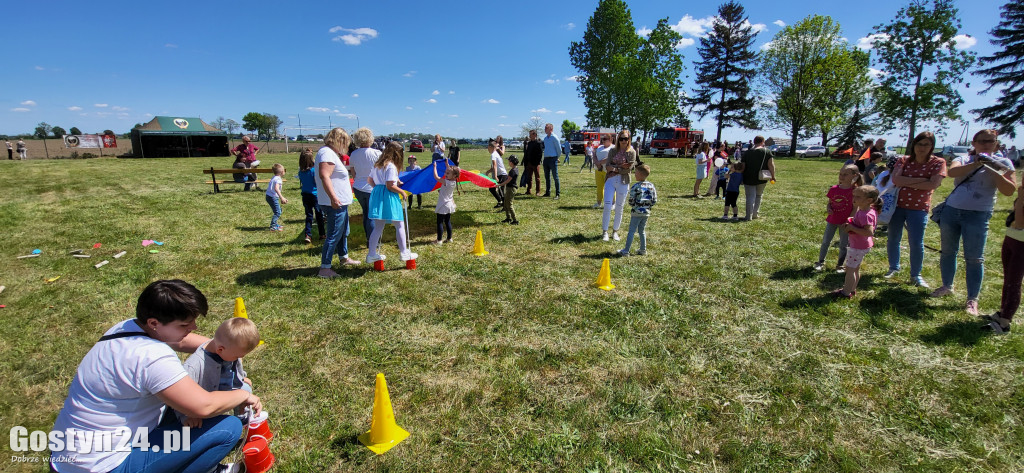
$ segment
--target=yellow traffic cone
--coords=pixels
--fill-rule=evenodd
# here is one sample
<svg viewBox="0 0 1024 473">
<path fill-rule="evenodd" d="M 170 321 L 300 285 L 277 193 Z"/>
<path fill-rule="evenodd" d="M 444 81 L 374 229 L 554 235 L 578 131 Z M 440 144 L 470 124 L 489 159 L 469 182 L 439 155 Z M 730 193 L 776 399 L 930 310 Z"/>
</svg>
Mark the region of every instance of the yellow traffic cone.
<svg viewBox="0 0 1024 473">
<path fill-rule="evenodd" d="M 238 297 L 235 299 L 234 312 L 234 317 L 248 318 L 247 312 L 245 307 L 244 302 L 242 297 Z"/>
<path fill-rule="evenodd" d="M 376 379 L 373 414 L 370 430 L 358 436 L 358 440 L 378 455 L 383 454 L 408 437 L 410 433 L 397 425 L 395 419 L 385 378 L 382 373 L 377 373 Z"/>
<path fill-rule="evenodd" d="M 242 297 L 238 297 L 235 299 L 234 312 L 234 317 L 249 318 L 245 307 L 244 302 Z M 261 339 L 258 345 L 263 345 L 264 341 Z"/>
<path fill-rule="evenodd" d="M 482 231 L 478 230 L 477 232 L 473 250 L 473 254 L 476 256 L 481 256 L 489 254 L 484 248 L 483 238 Z"/>
<path fill-rule="evenodd" d="M 599 288 L 608 291 L 615 288 L 615 285 L 611 283 L 610 268 L 610 261 L 608 258 L 604 258 L 598 277 L 595 283 Z"/>
</svg>

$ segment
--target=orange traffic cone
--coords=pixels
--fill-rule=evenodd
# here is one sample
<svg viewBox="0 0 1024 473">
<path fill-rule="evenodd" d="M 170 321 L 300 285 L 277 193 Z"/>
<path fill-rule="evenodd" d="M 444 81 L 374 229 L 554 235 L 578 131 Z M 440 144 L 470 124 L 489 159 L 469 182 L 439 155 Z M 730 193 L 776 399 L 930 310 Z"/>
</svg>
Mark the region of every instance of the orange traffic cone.
<svg viewBox="0 0 1024 473">
<path fill-rule="evenodd" d="M 245 307 L 244 302 L 242 297 L 238 297 L 235 299 L 234 312 L 234 317 L 249 318 Z M 261 339 L 258 345 L 263 345 L 264 341 Z"/>
<path fill-rule="evenodd" d="M 383 454 L 408 437 L 410 433 L 396 424 L 385 378 L 382 373 L 377 373 L 376 379 L 373 414 L 370 430 L 358 436 L 358 440 L 378 455 Z"/>
<path fill-rule="evenodd" d="M 599 288 L 608 291 L 615 288 L 615 285 L 611 283 L 610 268 L 610 261 L 608 258 L 604 258 L 598 277 L 595 283 Z"/>
<path fill-rule="evenodd" d="M 489 254 L 484 248 L 483 238 L 482 231 L 478 230 L 477 232 L 473 250 L 473 254 L 476 256 L 483 256 Z"/>
</svg>

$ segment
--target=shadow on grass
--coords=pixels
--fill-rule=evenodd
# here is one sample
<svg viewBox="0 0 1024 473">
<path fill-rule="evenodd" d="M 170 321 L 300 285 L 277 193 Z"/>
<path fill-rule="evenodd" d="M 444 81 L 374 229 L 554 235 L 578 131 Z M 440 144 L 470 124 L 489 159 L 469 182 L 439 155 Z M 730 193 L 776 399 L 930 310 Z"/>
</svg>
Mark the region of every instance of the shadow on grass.
<svg viewBox="0 0 1024 473">
<path fill-rule="evenodd" d="M 838 300 L 827 292 L 813 297 L 794 297 L 780 302 L 779 306 L 786 309 L 817 309 Z"/>
<path fill-rule="evenodd" d="M 926 334 L 920 336 L 920 340 L 925 343 L 936 345 L 943 345 L 956 344 L 966 347 L 976 345 L 979 340 L 989 334 L 981 329 L 982 324 L 978 321 L 962 321 L 953 321 L 938 327 L 934 332 Z"/>
<path fill-rule="evenodd" d="M 269 226 L 260 226 L 256 227 L 236 227 L 236 230 L 248 232 L 270 232 Z"/>
<path fill-rule="evenodd" d="M 791 267 L 782 269 L 776 271 L 769 276 L 769 279 L 774 280 L 785 280 L 808 279 L 814 277 L 815 273 L 812 267 Z"/>
<path fill-rule="evenodd" d="M 745 223 L 745 220 L 735 219 L 723 220 L 719 217 L 707 217 L 705 218 L 697 218 L 693 220 L 698 221 L 702 221 L 715 223 L 722 224 L 730 224 Z"/>
<path fill-rule="evenodd" d="M 319 268 L 319 264 L 315 264 L 310 267 L 304 268 L 286 268 L 276 267 L 263 269 L 241 275 L 236 278 L 236 283 L 243 286 L 274 286 L 273 281 L 291 281 L 303 277 L 316 278 Z M 346 267 L 338 271 L 339 277 L 336 279 L 348 279 L 360 277 L 371 268 L 365 264 L 358 267 Z"/>
<path fill-rule="evenodd" d="M 600 260 L 608 258 L 614 260 L 621 258 L 616 250 L 592 254 L 583 254 L 579 255 L 579 258 L 588 259 Z"/>
<path fill-rule="evenodd" d="M 579 244 L 602 240 L 600 235 L 587 236 L 580 233 L 577 233 L 573 235 L 556 237 L 549 240 L 549 243 L 557 244 L 564 243 Z"/>
<path fill-rule="evenodd" d="M 561 210 L 586 210 L 595 209 L 591 206 L 587 205 L 583 205 L 579 206 L 559 206 L 558 209 Z"/>
<path fill-rule="evenodd" d="M 277 242 L 269 242 L 249 243 L 242 246 L 245 248 L 275 248 L 283 246 L 289 245 L 296 242 L 282 241 Z M 297 239 L 297 242 L 301 242 L 301 239 Z"/>
<path fill-rule="evenodd" d="M 356 452 L 361 452 L 367 449 L 358 440 L 358 433 L 353 433 L 349 435 L 336 436 L 330 443 L 331 448 L 336 451 L 341 459 L 347 461 L 359 461 L 366 457 L 365 455 L 356 455 Z"/>
<path fill-rule="evenodd" d="M 909 319 L 915 320 L 932 319 L 934 309 L 925 303 L 927 296 L 918 291 L 899 286 L 885 288 L 875 293 L 873 297 L 862 299 L 859 306 L 863 312 L 873 319 L 889 314 L 895 315 Z M 871 281 L 865 281 L 867 277 L 860 280 L 868 285 Z"/>
</svg>

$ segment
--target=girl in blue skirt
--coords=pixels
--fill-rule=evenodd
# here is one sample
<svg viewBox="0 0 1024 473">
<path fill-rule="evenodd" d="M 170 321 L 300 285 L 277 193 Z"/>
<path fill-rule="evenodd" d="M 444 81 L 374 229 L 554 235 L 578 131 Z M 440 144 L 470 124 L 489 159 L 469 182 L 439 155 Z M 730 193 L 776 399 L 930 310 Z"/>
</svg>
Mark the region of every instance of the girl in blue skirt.
<svg viewBox="0 0 1024 473">
<path fill-rule="evenodd" d="M 378 253 L 378 248 L 385 224 L 395 225 L 401 260 L 405 261 L 418 258 L 409 249 L 406 235 L 403 208 L 406 192 L 399 188 L 398 169 L 404 165 L 403 146 L 395 141 L 387 145 L 384 151 L 376 162 L 367 179 L 373 187 L 370 197 L 367 217 L 374 220 L 375 226 L 369 238 L 367 261 L 369 263 L 385 259 L 384 255 Z"/>
</svg>

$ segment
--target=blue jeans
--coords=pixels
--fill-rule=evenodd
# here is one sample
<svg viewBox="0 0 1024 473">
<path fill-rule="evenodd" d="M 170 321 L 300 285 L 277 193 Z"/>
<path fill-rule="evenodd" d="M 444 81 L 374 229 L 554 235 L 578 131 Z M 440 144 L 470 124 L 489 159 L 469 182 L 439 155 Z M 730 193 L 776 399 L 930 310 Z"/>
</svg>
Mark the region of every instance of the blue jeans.
<svg viewBox="0 0 1024 473">
<path fill-rule="evenodd" d="M 273 213 L 270 225 L 270 229 L 275 229 L 279 227 L 278 221 L 282 213 L 280 201 L 278 197 L 274 196 L 266 195 L 266 201 L 270 206 Z"/>
<path fill-rule="evenodd" d="M 172 447 L 163 445 L 165 431 L 182 431 L 182 426 L 172 414 L 169 421 L 149 432 L 150 445 L 161 445 L 160 452 L 154 452 L 149 449 L 134 448 L 123 462 L 110 473 L 127 473 L 143 471 L 157 473 L 167 472 L 196 473 L 206 473 L 210 471 L 225 458 L 239 440 L 242 432 L 242 423 L 236 416 L 220 416 L 204 419 L 201 428 L 191 428 L 189 451 L 178 451 L 167 453 L 165 447 Z"/>
<path fill-rule="evenodd" d="M 366 239 L 368 242 L 374 228 L 374 221 L 368 217 L 369 202 L 370 198 L 370 193 L 355 189 L 353 189 L 353 193 L 361 208 L 362 212 L 362 223 Z"/>
<path fill-rule="evenodd" d="M 966 263 L 966 275 L 967 299 L 978 299 L 981 289 L 984 271 L 984 252 L 990 220 L 992 215 L 992 211 L 976 211 L 959 209 L 946 205 L 940 217 L 941 250 L 940 263 L 942 282 L 943 286 L 952 286 L 957 268 L 957 259 L 961 238 L 963 242 L 963 250 Z"/>
<path fill-rule="evenodd" d="M 323 214 L 319 207 L 317 197 L 311 193 L 301 193 L 305 214 L 305 236 L 312 236 L 312 226 L 315 219 L 320 236 L 324 237 L 325 233 L 324 220 Z"/>
<path fill-rule="evenodd" d="M 920 276 L 923 264 L 925 228 L 928 222 L 928 212 L 923 210 L 913 210 L 897 207 L 893 213 L 888 226 L 887 253 L 890 270 L 896 271 L 900 269 L 900 245 L 903 233 L 904 225 L 906 225 L 908 234 L 908 243 L 910 254 L 911 276 L 912 280 Z"/>
<path fill-rule="evenodd" d="M 348 247 L 347 238 L 349 234 L 349 218 L 347 209 L 347 205 L 340 206 L 337 210 L 330 205 L 319 205 L 325 217 L 326 223 L 326 238 L 322 247 L 321 268 L 331 268 L 333 258 L 336 253 L 341 260 L 348 257 Z"/>
<path fill-rule="evenodd" d="M 624 251 L 628 253 L 633 242 L 634 232 L 638 233 L 639 237 L 639 248 L 638 252 L 642 254 L 646 252 L 646 234 L 645 232 L 646 226 L 649 216 L 643 216 L 631 215 Z"/>
<path fill-rule="evenodd" d="M 546 189 L 545 194 L 550 194 L 551 182 L 551 174 L 554 173 L 556 196 L 560 195 L 560 187 L 558 173 L 558 156 L 554 156 L 552 157 L 544 157 L 543 164 L 545 176 Z"/>
</svg>

